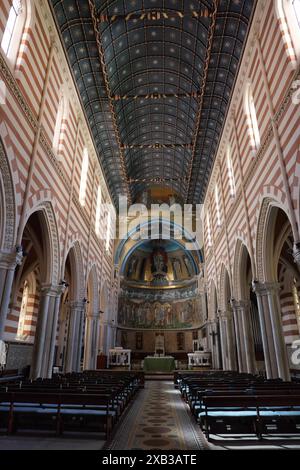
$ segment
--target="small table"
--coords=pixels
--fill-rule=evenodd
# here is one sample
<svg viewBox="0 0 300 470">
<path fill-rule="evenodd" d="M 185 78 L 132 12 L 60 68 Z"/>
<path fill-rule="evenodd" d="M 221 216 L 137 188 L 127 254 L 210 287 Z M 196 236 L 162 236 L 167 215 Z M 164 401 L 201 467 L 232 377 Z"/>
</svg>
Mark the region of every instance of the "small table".
<svg viewBox="0 0 300 470">
<path fill-rule="evenodd" d="M 175 362 L 174 357 L 170 356 L 159 357 L 147 356 L 144 360 L 144 364 L 143 368 L 145 372 L 173 372 L 175 369 Z"/>
</svg>

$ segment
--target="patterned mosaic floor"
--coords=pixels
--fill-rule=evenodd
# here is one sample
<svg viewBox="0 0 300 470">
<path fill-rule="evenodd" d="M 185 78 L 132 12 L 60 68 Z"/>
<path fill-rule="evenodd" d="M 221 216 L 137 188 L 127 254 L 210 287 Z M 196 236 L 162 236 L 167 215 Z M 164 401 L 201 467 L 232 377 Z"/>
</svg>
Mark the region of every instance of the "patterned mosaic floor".
<svg viewBox="0 0 300 470">
<path fill-rule="evenodd" d="M 146 381 L 145 389 L 140 391 L 138 396 L 127 414 L 122 421 L 111 443 L 106 446 L 107 450 L 146 450 L 150 449 L 163 450 L 204 450 L 207 446 L 204 438 L 199 429 L 193 422 L 186 405 L 182 400 L 179 391 L 174 389 L 174 384 L 170 381 L 151 381 Z"/>
</svg>

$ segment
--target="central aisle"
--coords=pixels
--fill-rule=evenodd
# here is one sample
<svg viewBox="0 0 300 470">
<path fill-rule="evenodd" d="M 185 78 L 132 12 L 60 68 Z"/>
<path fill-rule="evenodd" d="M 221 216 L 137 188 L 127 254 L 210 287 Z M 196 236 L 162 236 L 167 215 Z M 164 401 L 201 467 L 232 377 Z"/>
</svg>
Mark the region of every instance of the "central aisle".
<svg viewBox="0 0 300 470">
<path fill-rule="evenodd" d="M 141 390 L 132 406 L 127 414 L 124 418 L 111 442 L 106 449 L 111 450 L 146 450 L 150 449 L 165 450 L 202 450 L 207 448 L 206 442 L 197 425 L 193 422 L 192 418 L 189 414 L 187 406 L 182 400 L 179 391 L 174 388 L 174 384 L 170 381 L 164 381 L 154 380 L 145 382 L 145 389 Z"/>
</svg>

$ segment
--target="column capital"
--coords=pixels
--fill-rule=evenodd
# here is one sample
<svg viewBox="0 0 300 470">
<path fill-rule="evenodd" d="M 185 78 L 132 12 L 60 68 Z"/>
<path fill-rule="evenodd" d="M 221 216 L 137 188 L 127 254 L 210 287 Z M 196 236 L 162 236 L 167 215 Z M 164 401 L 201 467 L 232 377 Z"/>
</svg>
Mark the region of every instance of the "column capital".
<svg viewBox="0 0 300 470">
<path fill-rule="evenodd" d="M 42 284 L 41 289 L 41 293 L 46 296 L 47 295 L 51 297 L 57 297 L 61 295 L 62 295 L 65 290 L 65 286 L 63 285 L 44 284 Z"/>
<path fill-rule="evenodd" d="M 86 304 L 86 301 L 85 303 L 82 299 L 82 301 L 70 301 L 69 304 L 70 309 L 74 309 L 83 310 Z"/>
<path fill-rule="evenodd" d="M 203 325 L 206 326 L 215 326 L 217 325 L 217 321 L 215 320 L 209 320 Z"/>
<path fill-rule="evenodd" d="M 231 302 L 232 309 L 237 312 L 244 310 L 250 307 L 250 301 L 248 300 L 238 300 L 232 299 Z"/>
<path fill-rule="evenodd" d="M 100 319 L 100 315 L 99 311 L 95 311 L 89 312 L 89 310 L 86 314 L 86 317 L 92 319 Z"/>
<path fill-rule="evenodd" d="M 280 290 L 281 287 L 279 283 L 275 282 L 262 282 L 264 283 L 252 281 L 254 282 L 252 282 L 253 291 L 258 295 L 268 295 L 276 293 Z"/>
<path fill-rule="evenodd" d="M 300 242 L 296 243 L 295 243 L 293 247 L 293 255 L 294 261 L 298 266 L 300 269 Z"/>
<path fill-rule="evenodd" d="M 219 312 L 219 318 L 222 320 L 228 320 L 232 319 L 232 311 L 230 310 L 226 310 L 228 311 L 223 311 Z"/>
<path fill-rule="evenodd" d="M 0 251 L 0 269 L 4 269 L 13 270 L 15 269 L 17 265 L 21 265 L 24 257 L 22 248 L 21 247 L 12 252 L 6 252 Z"/>
<path fill-rule="evenodd" d="M 213 337 L 217 335 L 218 334 L 217 329 L 218 331 L 218 322 L 216 321 L 210 321 L 206 323 L 206 324 L 208 328 L 208 335 Z"/>
</svg>

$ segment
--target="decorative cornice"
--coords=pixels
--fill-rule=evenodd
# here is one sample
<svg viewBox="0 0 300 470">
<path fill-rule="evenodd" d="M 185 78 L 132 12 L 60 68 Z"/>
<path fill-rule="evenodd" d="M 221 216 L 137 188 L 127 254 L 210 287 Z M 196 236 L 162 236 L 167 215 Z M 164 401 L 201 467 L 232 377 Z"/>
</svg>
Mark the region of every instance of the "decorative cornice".
<svg viewBox="0 0 300 470">
<path fill-rule="evenodd" d="M 1 52 L 0 53 L 0 74 L 2 78 L 11 92 L 22 109 L 28 122 L 34 131 L 36 132 L 38 128 L 37 118 L 36 117 L 27 103 L 22 94 L 12 73 L 6 61 Z"/>
</svg>

